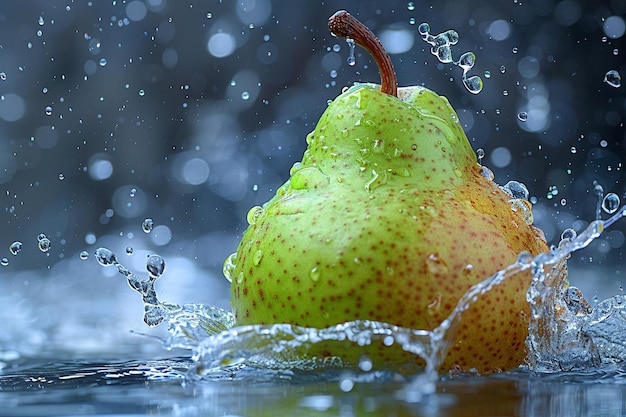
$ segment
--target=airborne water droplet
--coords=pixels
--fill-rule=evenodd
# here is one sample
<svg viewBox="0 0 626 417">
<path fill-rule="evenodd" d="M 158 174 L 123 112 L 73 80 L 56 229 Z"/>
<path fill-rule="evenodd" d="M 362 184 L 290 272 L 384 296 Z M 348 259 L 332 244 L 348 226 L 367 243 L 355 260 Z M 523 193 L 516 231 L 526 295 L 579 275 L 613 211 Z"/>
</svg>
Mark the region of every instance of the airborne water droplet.
<svg viewBox="0 0 626 417">
<path fill-rule="evenodd" d="M 462 54 L 460 58 L 459 59 L 458 64 L 462 69 L 466 71 L 472 68 L 475 64 L 475 54 L 472 52 L 467 52 L 463 54 Z"/>
<path fill-rule="evenodd" d="M 481 92 L 483 88 L 483 82 L 482 80 L 479 76 L 475 75 L 468 78 L 463 78 L 463 83 L 467 90 L 473 94 L 477 94 Z"/>
<path fill-rule="evenodd" d="M 45 109 L 45 113 L 47 116 L 51 116 L 53 111 L 53 108 L 51 106 L 47 106 Z"/>
<path fill-rule="evenodd" d="M 614 70 L 610 70 L 605 74 L 604 81 L 605 82 L 609 85 L 613 87 L 618 88 L 621 86 L 621 77 L 618 71 Z"/>
<path fill-rule="evenodd" d="M 347 59 L 347 62 L 349 66 L 353 66 L 356 64 L 355 53 L 355 42 L 353 39 L 347 38 L 346 37 L 346 41 L 349 47 L 349 55 Z"/>
<path fill-rule="evenodd" d="M 89 255 L 89 253 L 85 250 L 84 250 L 80 252 L 79 257 L 82 260 L 84 260 L 88 259 Z"/>
<path fill-rule="evenodd" d="M 146 268 L 150 276 L 155 279 L 160 277 L 163 273 L 165 268 L 165 263 L 163 259 L 160 255 L 156 254 L 152 254 L 148 256 L 146 263 Z"/>
<path fill-rule="evenodd" d="M 95 255 L 96 259 L 100 265 L 105 266 L 109 266 L 117 264 L 116 257 L 112 251 L 106 248 L 101 247 L 95 251 Z"/>
<path fill-rule="evenodd" d="M 428 35 L 430 31 L 430 27 L 428 23 L 421 23 L 418 28 L 419 33 L 424 37 L 424 36 Z"/>
<path fill-rule="evenodd" d="M 618 209 L 620 205 L 620 199 L 618 195 L 614 193 L 609 193 L 605 195 L 602 201 L 602 208 L 607 214 L 611 214 L 615 213 Z"/>
<path fill-rule="evenodd" d="M 10 245 L 9 249 L 12 255 L 17 255 L 22 249 L 22 242 L 18 241 L 15 241 Z"/>
<path fill-rule="evenodd" d="M 133 247 L 129 246 L 128 245 L 125 249 L 126 254 L 128 255 L 132 255 L 133 251 L 134 251 Z"/>
<path fill-rule="evenodd" d="M 143 221 L 142 226 L 142 230 L 146 233 L 150 233 L 153 229 L 154 223 L 152 219 L 151 218 L 147 218 Z"/>
<path fill-rule="evenodd" d="M 479 165 L 480 164 L 482 159 L 484 158 L 485 154 L 485 153 L 484 149 L 480 148 L 479 147 L 476 151 L 476 155 L 478 160 Z"/>
<path fill-rule="evenodd" d="M 527 121 L 528 117 L 528 113 L 524 111 L 518 113 L 518 119 L 523 122 Z"/>
<path fill-rule="evenodd" d="M 0 260 L 0 265 L 5 266 L 6 266 L 10 263 L 9 262 L 8 258 L 4 257 L 1 259 Z"/>
<path fill-rule="evenodd" d="M 570 241 L 575 239 L 577 235 L 577 233 L 574 229 L 570 228 L 566 228 L 562 233 L 560 237 L 561 237 L 561 240 L 568 240 Z"/>
<path fill-rule="evenodd" d="M 43 252 L 47 252 L 50 250 L 51 246 L 51 242 L 46 236 L 38 241 L 38 246 L 39 250 Z"/>
</svg>

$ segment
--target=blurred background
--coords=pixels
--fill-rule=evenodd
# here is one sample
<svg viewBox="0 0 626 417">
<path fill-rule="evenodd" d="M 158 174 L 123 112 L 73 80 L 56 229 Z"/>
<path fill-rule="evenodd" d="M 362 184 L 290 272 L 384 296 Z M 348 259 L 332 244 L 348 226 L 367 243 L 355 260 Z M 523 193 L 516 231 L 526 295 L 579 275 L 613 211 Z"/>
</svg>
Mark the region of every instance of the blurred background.
<svg viewBox="0 0 626 417">
<path fill-rule="evenodd" d="M 34 0 L 5 4 L 0 11 L 0 237 L 0 316 L 15 324 L 0 331 L 3 347 L 20 338 L 18 328 L 40 349 L 42 339 L 74 347 L 77 337 L 85 341 L 84 349 L 102 347 L 104 333 L 127 332 L 129 326 L 141 330 L 142 304 L 112 268 L 100 268 L 92 254 L 100 246 L 111 248 L 124 265 L 145 276 L 145 255 L 157 252 L 165 257 L 166 272 L 158 287 L 161 299 L 177 302 L 200 302 L 228 308 L 228 284 L 222 276 L 222 261 L 237 248 L 249 208 L 267 201 L 288 177 L 289 168 L 302 157 L 307 136 L 329 102 L 354 81 L 379 82 L 375 64 L 362 49 L 356 48 L 356 66 L 347 65 L 348 44 L 328 34 L 327 18 L 339 9 L 347 9 L 374 30 L 392 55 L 401 85 L 424 85 L 448 97 L 457 112 L 474 149 L 484 148 L 483 164 L 491 168 L 499 185 L 514 179 L 527 184 L 534 207 L 535 224 L 543 229 L 549 242 L 557 245 L 561 232 L 570 226 L 580 232 L 597 214 L 593 181 L 624 199 L 626 91 L 614 73 L 626 75 L 626 1 L 541 0 L 475 1 L 349 1 L 299 2 L 282 0 L 202 1 L 164 0 L 54 1 Z M 590 298 L 612 295 L 623 290 L 626 219 L 570 259 L 571 280 Z M 481 93 L 472 95 L 462 84 L 462 71 L 457 65 L 440 63 L 416 30 L 421 22 L 429 22 L 432 35 L 454 28 L 460 41 L 451 47 L 455 61 L 467 50 L 476 54 L 476 64 L 468 75 L 480 75 L 485 85 Z M 146 234 L 141 225 L 147 217 L 153 220 L 153 229 Z M 14 256 L 9 246 L 21 241 L 21 251 Z M 43 233 L 51 246 L 39 245 Z"/>
</svg>

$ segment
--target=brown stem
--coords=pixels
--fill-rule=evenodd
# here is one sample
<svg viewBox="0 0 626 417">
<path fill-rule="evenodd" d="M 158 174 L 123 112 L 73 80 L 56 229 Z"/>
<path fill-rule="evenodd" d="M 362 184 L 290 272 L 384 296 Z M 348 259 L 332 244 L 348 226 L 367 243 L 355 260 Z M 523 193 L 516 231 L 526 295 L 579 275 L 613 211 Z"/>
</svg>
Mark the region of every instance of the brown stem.
<svg viewBox="0 0 626 417">
<path fill-rule="evenodd" d="M 370 29 L 354 17 L 344 10 L 340 10 L 330 17 L 328 24 L 330 30 L 336 37 L 348 38 L 353 40 L 359 45 L 368 51 L 374 58 L 378 67 L 381 77 L 381 92 L 397 97 L 397 77 L 390 57 L 377 37 L 372 33 Z"/>
</svg>

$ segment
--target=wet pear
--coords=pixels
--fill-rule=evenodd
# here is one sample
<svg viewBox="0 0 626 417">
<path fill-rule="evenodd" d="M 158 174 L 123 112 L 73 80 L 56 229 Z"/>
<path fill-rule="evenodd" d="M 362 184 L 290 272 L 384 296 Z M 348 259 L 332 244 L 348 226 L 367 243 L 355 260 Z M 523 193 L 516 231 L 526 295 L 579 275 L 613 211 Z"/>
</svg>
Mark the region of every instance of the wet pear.
<svg viewBox="0 0 626 417">
<path fill-rule="evenodd" d="M 294 165 L 287 180 L 272 199 L 248 215 L 249 224 L 234 256 L 229 257 L 225 270 L 231 281 L 231 301 L 237 325 L 285 323 L 319 328 L 354 320 L 375 320 L 415 329 L 433 329 L 445 319 L 469 287 L 513 262 L 522 250 L 535 254 L 548 250 L 542 233 L 531 225 L 533 215 L 527 201 L 514 197 L 497 185 L 480 165 L 448 100 L 424 87 L 397 88 L 392 63 L 374 36 L 346 12 L 338 12 L 330 21 L 332 32 L 354 39 L 374 55 L 381 71 L 382 85 L 359 84 L 347 89 L 328 106 L 315 128 L 306 138 L 308 146 L 300 162 Z M 475 368 L 481 372 L 515 367 L 524 362 L 529 309 L 525 297 L 531 274 L 511 278 L 492 290 L 466 311 L 455 342 L 442 367 L 444 371 L 455 366 L 465 369 Z M 355 346 L 337 345 L 314 345 L 306 355 L 319 357 L 337 355 L 354 364 L 362 354 L 368 354 L 377 366 L 394 367 L 419 363 L 419 358 L 387 345 Z"/>
</svg>

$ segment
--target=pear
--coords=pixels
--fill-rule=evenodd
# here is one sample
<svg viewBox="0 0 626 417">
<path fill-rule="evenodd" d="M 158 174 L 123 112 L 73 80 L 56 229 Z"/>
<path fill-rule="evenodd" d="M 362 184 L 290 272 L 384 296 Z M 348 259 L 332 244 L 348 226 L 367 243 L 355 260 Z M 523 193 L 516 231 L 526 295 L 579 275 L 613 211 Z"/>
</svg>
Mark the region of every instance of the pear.
<svg viewBox="0 0 626 417">
<path fill-rule="evenodd" d="M 381 85 L 359 84 L 347 89 L 328 106 L 314 130 L 306 138 L 308 146 L 300 163 L 294 164 L 289 178 L 268 202 L 249 211 L 249 223 L 236 252 L 225 263 L 225 272 L 231 279 L 231 302 L 237 325 L 282 323 L 319 328 L 355 320 L 373 320 L 415 329 L 433 329 L 445 319 L 469 287 L 516 261 L 519 252 L 527 251 L 534 255 L 548 250 L 543 234 L 531 225 L 530 206 L 497 185 L 479 164 L 449 100 L 421 86 L 398 88 L 392 63 L 372 33 L 346 11 L 340 11 L 330 18 L 329 25 L 335 35 L 352 38 L 375 56 L 381 75 Z M 524 362 L 529 309 L 525 296 L 531 274 L 520 274 L 494 288 L 465 311 L 454 345 L 442 365 L 442 371 L 455 367 L 483 372 L 516 367 Z M 338 343 L 334 346 L 315 345 L 306 354 L 312 357 L 340 355 L 346 363 L 356 362 L 361 354 L 367 354 L 376 366 L 397 367 L 421 362 L 417 357 L 386 345 L 355 346 Z"/>
</svg>

